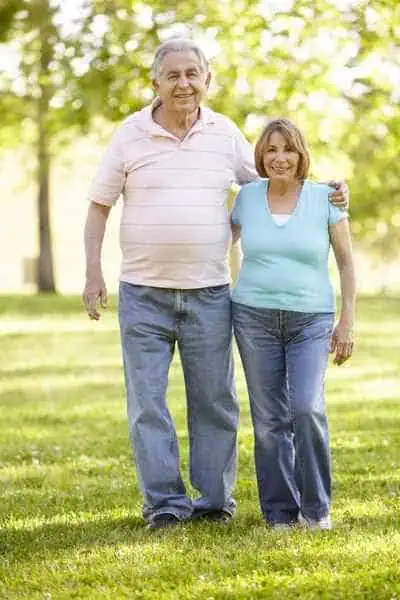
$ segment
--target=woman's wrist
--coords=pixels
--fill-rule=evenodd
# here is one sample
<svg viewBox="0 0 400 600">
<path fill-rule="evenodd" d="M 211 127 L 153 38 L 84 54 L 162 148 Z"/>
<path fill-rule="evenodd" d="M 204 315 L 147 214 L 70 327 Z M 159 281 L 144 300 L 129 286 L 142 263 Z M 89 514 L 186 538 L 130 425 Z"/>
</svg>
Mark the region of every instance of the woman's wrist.
<svg viewBox="0 0 400 600">
<path fill-rule="evenodd" d="M 345 310 L 340 312 L 339 321 L 342 325 L 346 326 L 351 327 L 354 325 L 354 311 L 350 310 Z"/>
</svg>

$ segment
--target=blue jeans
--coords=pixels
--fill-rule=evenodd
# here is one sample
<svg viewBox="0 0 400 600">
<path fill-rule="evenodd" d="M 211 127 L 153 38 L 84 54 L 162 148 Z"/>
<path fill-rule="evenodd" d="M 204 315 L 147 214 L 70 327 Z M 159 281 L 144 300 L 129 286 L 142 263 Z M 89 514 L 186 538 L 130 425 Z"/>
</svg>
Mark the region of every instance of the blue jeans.
<svg viewBox="0 0 400 600">
<path fill-rule="evenodd" d="M 328 430 L 324 398 L 324 381 L 334 317 L 334 313 L 305 313 L 281 310 L 255 308 L 233 302 L 234 330 L 247 382 L 255 440 L 255 462 L 261 510 L 268 523 L 290 523 L 296 521 L 300 510 L 305 517 L 320 519 L 328 514 L 331 500 L 331 467 Z"/>
<path fill-rule="evenodd" d="M 133 446 L 139 482 L 144 499 L 143 516 L 148 521 L 158 514 L 169 513 L 180 519 L 189 518 L 195 508 L 199 512 L 224 510 L 232 515 L 235 505 L 231 495 L 235 477 L 238 410 L 235 392 L 231 350 L 232 332 L 230 293 L 227 285 L 191 290 L 164 289 L 130 284 L 121 282 L 119 298 L 119 313 L 127 398 L 129 431 Z M 193 486 L 201 495 L 194 502 L 188 497 L 180 474 L 178 444 L 174 425 L 166 403 L 166 392 L 169 368 L 176 343 L 179 348 L 186 390 L 190 461 L 190 479 Z"/>
</svg>

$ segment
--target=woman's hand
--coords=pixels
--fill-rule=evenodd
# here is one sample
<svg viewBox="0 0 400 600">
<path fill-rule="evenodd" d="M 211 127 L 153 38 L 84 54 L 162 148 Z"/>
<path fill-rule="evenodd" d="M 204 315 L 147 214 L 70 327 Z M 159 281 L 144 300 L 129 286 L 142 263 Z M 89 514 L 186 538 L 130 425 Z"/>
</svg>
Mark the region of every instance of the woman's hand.
<svg viewBox="0 0 400 600">
<path fill-rule="evenodd" d="M 334 329 L 331 337 L 330 346 L 330 352 L 335 354 L 333 363 L 339 366 L 341 365 L 350 358 L 353 352 L 354 345 L 353 322 L 346 322 L 339 320 Z"/>
</svg>

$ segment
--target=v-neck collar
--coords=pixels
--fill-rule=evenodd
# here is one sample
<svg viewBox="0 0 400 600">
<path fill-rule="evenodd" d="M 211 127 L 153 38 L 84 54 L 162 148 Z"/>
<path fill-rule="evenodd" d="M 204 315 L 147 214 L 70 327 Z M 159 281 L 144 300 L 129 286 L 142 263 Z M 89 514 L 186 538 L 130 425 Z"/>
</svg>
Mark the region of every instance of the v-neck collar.
<svg viewBox="0 0 400 600">
<path fill-rule="evenodd" d="M 300 208 L 307 183 L 308 182 L 304 181 L 295 207 L 292 213 L 290 213 L 289 217 L 286 222 L 282 223 L 277 223 L 273 217 L 269 203 L 268 198 L 269 179 L 265 179 L 263 200 L 266 214 L 275 227 L 282 228 L 287 227 L 297 215 L 300 210 Z"/>
</svg>

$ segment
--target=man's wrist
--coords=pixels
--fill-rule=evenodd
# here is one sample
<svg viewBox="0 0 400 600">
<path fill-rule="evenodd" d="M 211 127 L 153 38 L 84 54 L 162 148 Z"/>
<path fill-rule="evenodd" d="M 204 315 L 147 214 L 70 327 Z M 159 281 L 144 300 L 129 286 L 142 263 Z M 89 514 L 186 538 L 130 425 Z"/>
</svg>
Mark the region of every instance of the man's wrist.
<svg viewBox="0 0 400 600">
<path fill-rule="evenodd" d="M 89 267 L 89 265 L 86 270 L 86 279 L 87 281 L 96 280 L 102 280 L 103 276 L 101 268 L 99 265 L 94 266 Z"/>
</svg>

